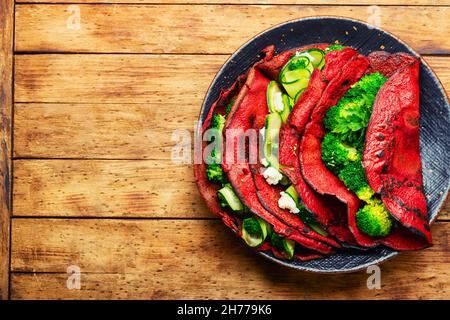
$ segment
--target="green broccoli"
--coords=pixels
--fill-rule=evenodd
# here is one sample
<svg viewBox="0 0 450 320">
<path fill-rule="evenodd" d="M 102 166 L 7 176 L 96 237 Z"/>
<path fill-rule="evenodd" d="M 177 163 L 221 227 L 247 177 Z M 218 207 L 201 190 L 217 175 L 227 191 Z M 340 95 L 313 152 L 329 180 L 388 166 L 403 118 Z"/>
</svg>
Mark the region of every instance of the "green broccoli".
<svg viewBox="0 0 450 320">
<path fill-rule="evenodd" d="M 211 125 L 210 128 L 213 129 L 215 129 L 219 131 L 222 131 L 225 124 L 226 118 L 222 115 L 218 114 L 216 114 L 212 117 L 211 121 Z"/>
<path fill-rule="evenodd" d="M 325 50 L 325 53 L 330 53 L 328 52 L 342 50 L 348 47 L 337 44 L 336 44 L 328 46 Z"/>
<path fill-rule="evenodd" d="M 354 147 L 362 149 L 364 142 L 365 131 L 368 125 L 371 116 L 372 108 L 377 92 L 387 79 L 384 76 L 377 72 L 365 76 L 352 86 L 346 94 L 339 101 L 337 105 L 330 108 L 326 114 L 324 120 L 324 125 L 327 130 L 337 135 L 338 139 L 345 142 Z"/>
<path fill-rule="evenodd" d="M 362 232 L 370 236 L 375 237 L 383 237 L 387 236 L 390 232 L 393 226 L 393 222 L 392 218 L 382 202 L 382 201 L 377 199 L 366 205 L 357 212 L 356 216 L 356 220 L 357 228 Z"/>
<path fill-rule="evenodd" d="M 356 161 L 347 165 L 340 171 L 338 176 L 341 181 L 343 181 L 347 188 L 355 193 L 358 197 L 360 199 L 367 202 L 371 199 L 374 194 L 374 192 L 369 185 L 365 173 L 365 171 L 362 165 L 361 161 Z"/>
<path fill-rule="evenodd" d="M 322 144 L 322 158 L 324 162 L 328 169 L 336 174 L 346 165 L 359 159 L 360 157 L 356 149 L 347 145 L 343 143 L 333 134 L 327 133 L 324 138 Z"/>
<path fill-rule="evenodd" d="M 206 174 L 209 181 L 213 183 L 219 183 L 223 184 L 226 183 L 227 179 L 225 174 L 220 164 L 215 163 L 211 163 L 206 166 Z"/>
<path fill-rule="evenodd" d="M 209 181 L 213 183 L 226 183 L 227 180 L 225 175 L 220 164 L 221 162 L 221 156 L 220 152 L 217 148 L 213 148 L 206 162 L 207 163 L 206 170 L 206 174 Z M 217 130 L 216 136 L 221 134 L 224 127 L 225 121 L 225 117 L 219 114 L 215 114 L 211 120 L 211 129 Z M 221 145 L 220 141 L 218 144 Z"/>
</svg>

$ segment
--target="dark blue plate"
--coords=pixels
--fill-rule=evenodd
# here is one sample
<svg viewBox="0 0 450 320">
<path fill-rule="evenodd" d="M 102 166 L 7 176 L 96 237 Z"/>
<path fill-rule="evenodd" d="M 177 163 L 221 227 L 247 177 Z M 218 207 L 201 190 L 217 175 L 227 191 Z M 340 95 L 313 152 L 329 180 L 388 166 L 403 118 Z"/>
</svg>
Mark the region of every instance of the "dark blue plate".
<svg viewBox="0 0 450 320">
<path fill-rule="evenodd" d="M 391 34 L 360 21 L 345 18 L 325 16 L 300 19 L 282 24 L 265 31 L 252 39 L 236 51 L 222 67 L 211 84 L 204 101 L 199 120 L 204 120 L 221 89 L 229 87 L 239 75 L 243 73 L 259 59 L 261 50 L 269 45 L 274 44 L 278 53 L 297 47 L 314 43 L 335 43 L 336 39 L 341 44 L 351 46 L 367 56 L 370 52 L 383 49 L 389 52 L 404 52 L 420 57 L 416 52 L 403 42 Z M 450 161 L 450 141 L 449 130 L 450 126 L 449 109 L 449 103 L 445 92 L 441 84 L 429 66 L 421 58 L 420 75 L 420 110 L 421 114 L 420 123 L 420 140 L 424 185 L 430 222 L 435 219 L 449 191 L 450 183 L 448 168 Z M 280 260 L 268 253 L 260 253 L 265 257 L 282 265 L 301 270 L 326 273 L 350 272 L 360 270 L 374 264 L 380 263 L 398 254 L 395 250 L 380 247 L 372 250 L 340 253 L 323 259 L 306 262 Z"/>
</svg>

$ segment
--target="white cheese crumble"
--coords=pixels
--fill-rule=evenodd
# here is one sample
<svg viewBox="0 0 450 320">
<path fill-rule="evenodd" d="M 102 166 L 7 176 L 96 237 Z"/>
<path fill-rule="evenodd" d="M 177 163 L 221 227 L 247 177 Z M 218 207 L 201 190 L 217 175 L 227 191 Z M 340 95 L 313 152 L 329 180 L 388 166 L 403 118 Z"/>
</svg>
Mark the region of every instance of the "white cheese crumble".
<svg viewBox="0 0 450 320">
<path fill-rule="evenodd" d="M 261 158 L 260 162 L 264 167 L 268 167 L 269 165 L 268 161 L 264 158 Z"/>
<path fill-rule="evenodd" d="M 268 184 L 272 185 L 276 185 L 282 179 L 283 175 L 276 169 L 272 167 L 268 167 L 263 173 L 263 175 L 266 180 Z"/>
<path fill-rule="evenodd" d="M 295 201 L 291 198 L 293 197 L 289 196 L 286 192 L 280 192 L 281 197 L 279 198 L 278 202 L 278 206 L 282 209 L 287 209 L 292 213 L 297 214 L 295 213 L 299 213 L 300 210 L 297 207 Z"/>
<path fill-rule="evenodd" d="M 282 92 L 275 92 L 274 95 L 274 108 L 276 112 L 282 112 L 284 109 L 284 105 L 282 97 Z"/>
</svg>

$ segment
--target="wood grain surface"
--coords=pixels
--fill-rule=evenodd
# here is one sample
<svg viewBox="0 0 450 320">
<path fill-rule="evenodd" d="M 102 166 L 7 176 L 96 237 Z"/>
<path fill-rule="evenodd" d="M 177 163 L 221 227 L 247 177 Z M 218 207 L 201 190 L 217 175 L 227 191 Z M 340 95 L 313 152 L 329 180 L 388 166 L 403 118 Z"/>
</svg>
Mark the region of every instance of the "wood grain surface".
<svg viewBox="0 0 450 320">
<path fill-rule="evenodd" d="M 149 160 L 141 161 L 129 160 L 125 161 L 89 160 L 82 161 L 76 160 L 15 160 L 14 167 L 13 216 L 60 216 L 147 217 L 212 218 L 212 214 L 208 212 L 196 189 L 192 166 L 184 164 L 174 164 L 170 161 Z"/>
<path fill-rule="evenodd" d="M 0 3 L 0 115 L 1 119 L 0 136 L 0 299 L 8 299 L 9 275 L 10 216 L 11 166 L 11 131 L 13 95 L 12 83 L 13 57 L 13 23 L 14 5 L 12 0 L 2 0 Z"/>
<path fill-rule="evenodd" d="M 374 15 L 374 11 L 364 6 L 290 6 L 268 5 L 264 6 L 224 5 L 201 5 L 193 7 L 189 5 L 153 5 L 139 6 L 81 5 L 77 6 L 79 14 L 79 28 L 70 27 L 74 8 L 67 5 L 18 5 L 16 9 L 16 33 L 15 50 L 20 51 L 77 52 L 128 52 L 151 53 L 231 53 L 249 39 L 264 30 L 285 21 L 309 16 L 332 15 L 350 17 L 366 21 L 370 20 L 370 16 Z M 450 30 L 450 8 L 437 6 L 424 7 L 420 9 L 420 24 L 416 20 L 417 7 L 379 6 L 380 20 L 373 21 L 386 30 L 394 33 L 421 53 L 445 53 L 450 46 L 450 37 L 442 37 L 442 30 Z M 350 36 L 354 30 L 349 30 L 349 35 L 342 34 L 341 41 Z"/>
<path fill-rule="evenodd" d="M 218 298 L 305 299 L 332 298 L 343 299 L 366 298 L 385 298 L 389 299 L 408 298 L 438 299 L 448 297 L 450 284 L 449 253 L 449 229 L 446 224 L 438 223 L 431 228 L 436 240 L 434 247 L 422 251 L 405 253 L 382 265 L 382 290 L 368 290 L 366 285 L 367 275 L 363 272 L 357 274 L 323 275 L 298 272 L 269 263 L 246 247 L 242 242 L 227 231 L 220 221 L 181 220 L 90 220 L 14 219 L 13 224 L 12 271 L 17 272 L 12 279 L 12 297 L 22 299 L 43 297 L 48 298 L 108 298 L 170 299 L 185 298 L 208 299 Z M 68 290 L 65 284 L 67 279 L 66 268 L 71 265 L 77 265 L 81 271 L 82 290 Z"/>
<path fill-rule="evenodd" d="M 207 210 L 196 189 L 191 164 L 172 163 L 172 147 L 181 140 L 171 134 L 177 129 L 193 138 L 194 125 L 204 96 L 215 74 L 233 51 L 254 35 L 278 23 L 295 18 L 317 15 L 340 15 L 379 24 L 382 28 L 395 34 L 422 54 L 441 80 L 448 93 L 450 89 L 450 39 L 449 0 L 337 0 L 244 0 L 17 0 L 13 17 L 13 0 L 2 0 L 0 15 L 6 53 L 2 61 L 2 140 L 6 147 L 1 152 L 0 197 L 13 198 L 11 211 L 2 200 L 0 297 L 16 299 L 135 299 L 205 298 L 380 299 L 450 299 L 450 246 L 450 200 L 446 201 L 438 220 L 432 227 L 435 245 L 423 251 L 404 253 L 382 265 L 382 290 L 368 290 L 366 284 L 368 275 L 364 272 L 342 275 L 321 275 L 297 272 L 274 265 L 246 248 Z M 81 270 L 81 290 L 67 289 L 68 266 L 78 266 Z M 5 178 L 12 179 L 12 190 L 8 190 Z M 10 220 L 12 247 L 8 248 Z M 10 124 L 13 117 L 12 147 Z M 10 37 L 15 23 L 14 40 Z M 13 41 L 15 56 L 11 55 Z"/>
<path fill-rule="evenodd" d="M 255 4 L 259 5 L 264 4 L 275 4 L 279 5 L 290 4 L 327 5 L 331 4 L 338 5 L 411 5 L 441 6 L 450 5 L 450 0 L 367 0 L 290 0 L 211 0 L 138 0 L 140 1 L 132 0 L 52 0 L 18 0 L 17 3 L 98 3 L 139 3 L 156 4 L 160 3 L 169 4 L 175 3 L 186 4 L 244 4 Z"/>
</svg>

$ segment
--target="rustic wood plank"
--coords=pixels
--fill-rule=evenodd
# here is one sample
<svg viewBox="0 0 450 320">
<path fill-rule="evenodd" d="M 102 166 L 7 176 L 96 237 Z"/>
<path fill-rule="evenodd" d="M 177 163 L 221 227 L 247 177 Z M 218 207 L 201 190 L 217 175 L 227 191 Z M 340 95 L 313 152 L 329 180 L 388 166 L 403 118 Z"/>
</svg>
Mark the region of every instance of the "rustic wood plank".
<svg viewBox="0 0 450 320">
<path fill-rule="evenodd" d="M 259 5 L 263 2 L 265 4 L 274 4 L 278 5 L 287 4 L 297 4 L 304 5 L 308 4 L 321 5 L 330 5 L 330 0 L 263 0 L 265 1 L 257 0 L 190 0 L 112 0 L 17 0 L 16 3 L 129 3 L 136 4 L 134 3 L 159 4 L 213 4 L 255 4 Z M 431 6 L 450 5 L 450 0 L 367 0 L 333 0 L 332 5 L 372 5 L 375 3 L 378 5 L 427 5 Z"/>
<path fill-rule="evenodd" d="M 257 6 L 235 5 L 125 5 L 77 5 L 74 10 L 73 5 L 35 5 L 26 4 L 17 6 L 16 35 L 15 47 L 17 51 L 75 52 L 170 53 L 231 53 L 253 36 L 268 28 L 285 21 L 309 16 L 332 15 L 351 17 L 370 22 L 374 13 L 373 8 L 366 6 L 289 6 L 269 5 Z M 414 6 L 385 6 L 380 8 L 380 27 L 397 35 L 421 53 L 433 54 L 450 52 L 450 38 L 442 36 L 442 30 L 450 30 L 449 7 L 431 6 L 420 7 Z M 420 15 L 420 23 L 416 20 Z"/>
<path fill-rule="evenodd" d="M 12 93 L 12 77 L 13 59 L 12 55 L 13 49 L 13 24 L 14 0 L 2 0 L 0 3 L 0 124 L 1 122 L 0 131 L 0 300 L 8 298 L 9 276 L 9 247 L 10 213 L 11 157 L 11 127 L 12 105 L 13 100 Z"/>
<path fill-rule="evenodd" d="M 170 159 L 172 148 L 179 141 L 172 138 L 172 133 L 176 130 L 185 130 L 191 134 L 194 129 L 194 122 L 198 117 L 201 97 L 195 97 L 181 108 L 164 98 L 151 104 L 16 104 L 14 110 L 14 121 L 15 125 L 14 134 L 15 144 L 14 157 L 87 158 L 97 158 L 120 159 L 126 158 L 141 159 Z"/>
<path fill-rule="evenodd" d="M 12 271 L 26 274 L 12 274 L 12 299 L 44 299 L 48 298 L 105 299 L 180 299 L 250 298 L 259 299 L 308 299 L 323 298 L 324 291 L 330 299 L 376 298 L 381 299 L 448 299 L 450 295 L 450 270 L 448 266 L 450 255 L 448 238 L 450 230 L 450 223 L 437 223 L 432 227 L 435 238 L 434 247 L 418 252 L 405 253 L 382 265 L 382 290 L 368 290 L 366 286 L 367 274 L 363 272 L 351 275 L 321 275 L 298 272 L 278 266 L 255 255 L 217 221 L 187 220 L 164 221 L 152 220 L 139 221 L 103 220 L 81 220 L 13 219 Z M 66 268 L 70 265 L 78 265 L 81 270 L 81 290 L 69 290 L 66 286 Z M 416 288 L 420 282 L 420 291 Z"/>
<path fill-rule="evenodd" d="M 14 160 L 14 166 L 13 215 L 26 216 L 87 216 L 140 217 L 174 217 L 183 218 L 214 217 L 206 208 L 198 193 L 195 183 L 192 166 L 184 164 L 174 164 L 170 161 L 148 160 L 142 161 L 80 160 Z"/>
<path fill-rule="evenodd" d="M 39 54 L 35 55 L 18 55 L 15 59 L 15 102 L 84 103 L 148 103 L 150 107 L 154 104 L 161 103 L 166 103 L 172 106 L 195 107 L 200 108 L 201 102 L 215 74 L 227 58 L 222 55 L 141 55 L 123 54 L 119 55 L 109 54 Z M 450 58 L 445 56 L 430 56 L 425 58 L 433 68 L 448 91 L 450 87 L 450 72 L 447 66 Z"/>
<path fill-rule="evenodd" d="M 177 107 L 194 104 L 199 108 L 207 89 L 215 74 L 225 60 L 225 56 L 157 55 L 72 55 L 45 54 L 41 55 L 18 55 L 15 59 L 15 102 L 108 103 L 148 103 L 150 108 L 155 104 L 160 104 L 166 103 Z"/>
</svg>

